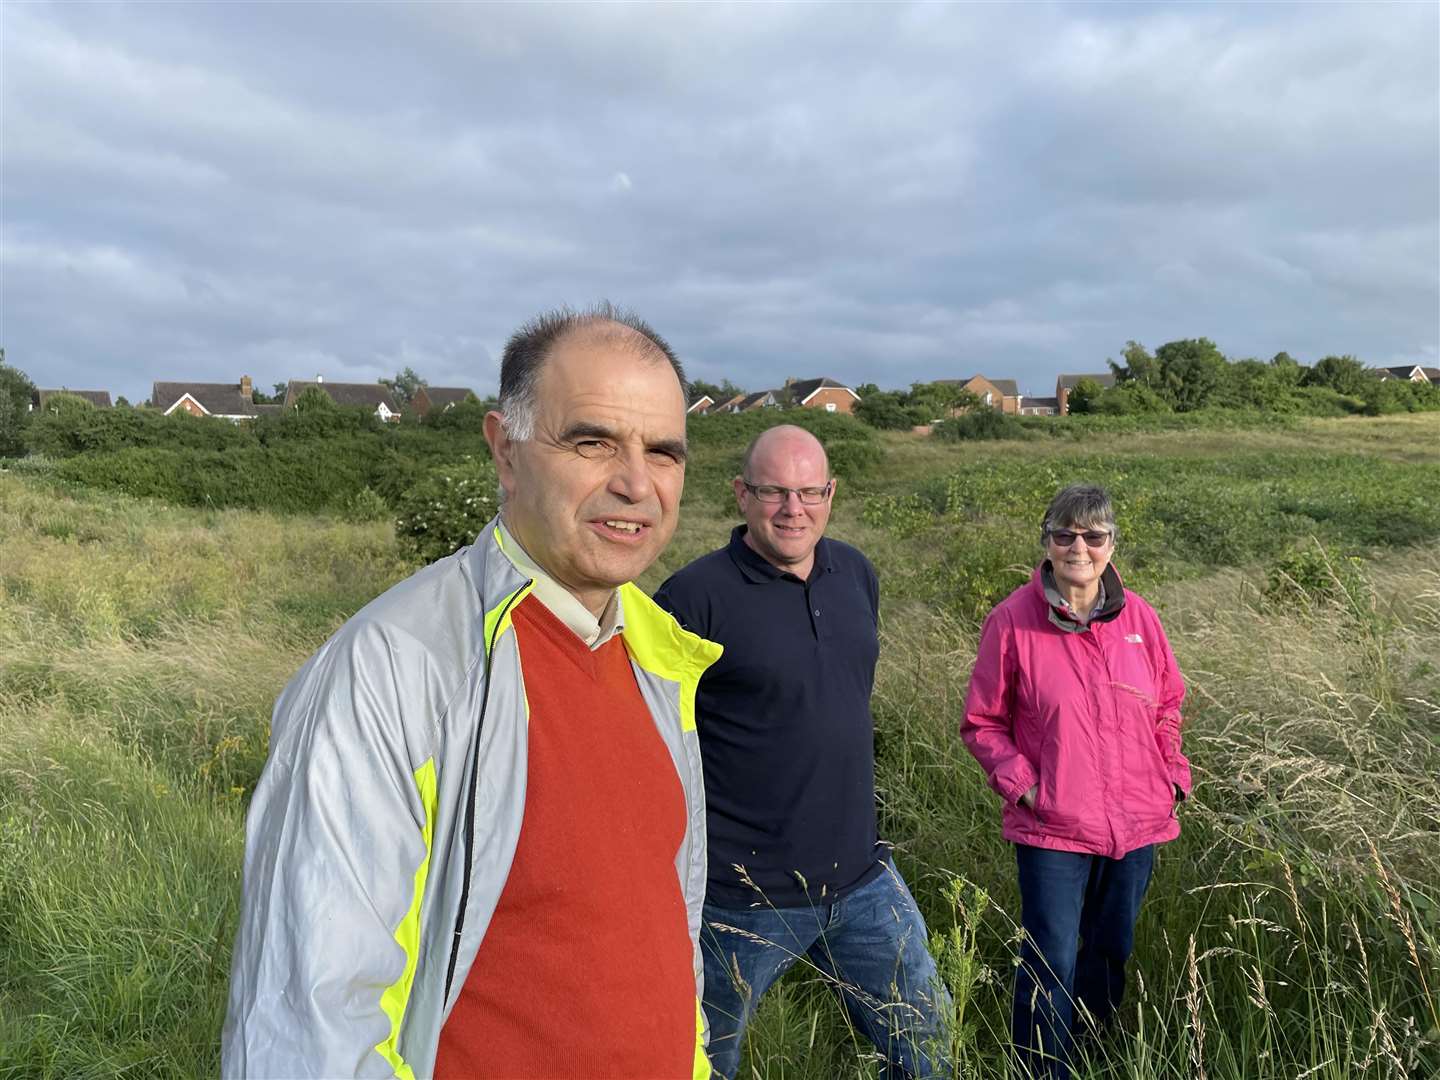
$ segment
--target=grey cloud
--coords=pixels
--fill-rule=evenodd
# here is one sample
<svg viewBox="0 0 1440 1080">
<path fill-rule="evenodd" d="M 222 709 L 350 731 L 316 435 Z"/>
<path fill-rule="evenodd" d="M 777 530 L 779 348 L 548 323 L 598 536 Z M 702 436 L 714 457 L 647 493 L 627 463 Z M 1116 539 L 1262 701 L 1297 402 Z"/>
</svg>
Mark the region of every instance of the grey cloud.
<svg viewBox="0 0 1440 1080">
<path fill-rule="evenodd" d="M 1043 393 L 1058 369 L 1098 366 L 1133 336 L 1151 344 L 1203 332 L 1234 355 L 1352 351 L 1377 364 L 1436 354 L 1440 125 L 1436 9 L 1421 6 L 717 5 L 5 5 L 3 19 L 3 307 L 6 353 L 43 382 L 99 382 L 135 398 L 157 377 L 233 378 L 244 368 L 263 384 L 291 376 L 374 377 L 410 363 L 433 381 L 494 386 L 495 358 L 510 328 L 540 307 L 607 296 L 640 310 L 679 346 L 694 374 L 760 387 L 780 371 L 892 384 L 985 371 Z"/>
</svg>

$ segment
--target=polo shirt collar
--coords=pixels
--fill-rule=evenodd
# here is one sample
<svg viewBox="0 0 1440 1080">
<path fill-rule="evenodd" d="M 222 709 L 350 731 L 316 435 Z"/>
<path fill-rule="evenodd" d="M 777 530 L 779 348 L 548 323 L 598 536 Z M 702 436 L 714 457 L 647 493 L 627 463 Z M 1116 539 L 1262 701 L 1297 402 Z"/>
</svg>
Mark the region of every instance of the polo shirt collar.
<svg viewBox="0 0 1440 1080">
<path fill-rule="evenodd" d="M 498 524 L 501 550 L 520 573 L 532 579 L 534 596 L 593 651 L 606 643 L 623 630 L 624 622 L 619 590 L 614 590 L 599 620 L 571 593 L 538 565 L 511 534 L 502 518 Z"/>
<path fill-rule="evenodd" d="M 762 584 L 784 578 L 799 580 L 798 576 L 776 568 L 748 545 L 744 538 L 748 530 L 748 525 L 742 524 L 733 528 L 728 547 L 730 556 L 746 579 L 754 584 Z M 811 572 L 812 579 L 817 569 L 822 569 L 827 572 L 834 572 L 832 545 L 828 539 L 822 536 L 815 549 L 815 562 Z"/>
</svg>

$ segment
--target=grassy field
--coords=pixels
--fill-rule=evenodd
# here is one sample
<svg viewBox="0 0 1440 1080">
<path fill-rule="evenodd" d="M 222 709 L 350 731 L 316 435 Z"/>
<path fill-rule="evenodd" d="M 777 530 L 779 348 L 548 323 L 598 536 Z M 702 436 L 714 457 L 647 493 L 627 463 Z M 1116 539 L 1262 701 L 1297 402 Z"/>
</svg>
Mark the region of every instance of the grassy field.
<svg viewBox="0 0 1440 1080">
<path fill-rule="evenodd" d="M 1023 577 L 1034 557 L 1038 510 L 1060 482 L 1092 476 L 1114 487 L 1124 532 L 1116 566 L 1159 607 L 1190 686 L 1184 735 L 1198 782 L 1180 840 L 1163 849 L 1141 924 L 1123 1030 L 1086 1064 L 1087 1077 L 1281 1078 L 1432 1077 L 1440 1070 L 1440 417 L 1296 422 L 1280 430 L 1192 431 L 1009 443 L 943 445 L 887 435 L 881 457 L 842 482 L 832 531 L 869 552 L 882 574 L 885 638 L 875 705 L 882 829 L 924 909 L 956 1004 L 955 1053 L 963 1077 L 1000 1077 L 1017 911 L 1013 856 L 999 838 L 998 807 L 955 734 L 980 615 Z M 180 508 L 63 486 L 35 468 L 0 473 L 0 1077 L 192 1077 L 214 1074 L 236 904 L 245 802 L 264 759 L 270 703 L 299 664 L 348 614 L 408 572 L 388 524 Z M 874 1067 L 823 984 L 798 969 L 769 995 L 749 1038 L 747 1076 L 819 1079 L 868 1075 Z M 740 448 L 721 440 L 699 448 L 677 540 L 643 585 L 723 542 L 731 523 L 720 484 Z"/>
</svg>

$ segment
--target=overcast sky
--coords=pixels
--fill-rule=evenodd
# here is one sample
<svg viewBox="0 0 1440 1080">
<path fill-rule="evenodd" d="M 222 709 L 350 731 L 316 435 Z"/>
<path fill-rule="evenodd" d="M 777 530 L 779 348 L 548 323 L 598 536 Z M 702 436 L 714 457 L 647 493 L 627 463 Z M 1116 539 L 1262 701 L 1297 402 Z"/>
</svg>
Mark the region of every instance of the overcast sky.
<svg viewBox="0 0 1440 1080">
<path fill-rule="evenodd" d="M 38 385 L 109 389 L 140 402 L 155 379 L 271 383 L 290 378 L 371 381 L 409 364 L 432 383 L 494 390 L 505 337 L 546 306 L 607 298 L 636 310 L 672 341 L 692 376 L 759 389 L 818 374 L 893 388 L 936 377 L 1014 377 L 1026 393 L 1052 394 L 1056 373 L 1100 370 L 1133 338 L 1149 346 L 1204 334 L 1231 357 L 1351 353 L 1372 364 L 1440 362 L 1440 6 L 1421 4 L 695 5 L 0 4 L 1 345 Z"/>
</svg>

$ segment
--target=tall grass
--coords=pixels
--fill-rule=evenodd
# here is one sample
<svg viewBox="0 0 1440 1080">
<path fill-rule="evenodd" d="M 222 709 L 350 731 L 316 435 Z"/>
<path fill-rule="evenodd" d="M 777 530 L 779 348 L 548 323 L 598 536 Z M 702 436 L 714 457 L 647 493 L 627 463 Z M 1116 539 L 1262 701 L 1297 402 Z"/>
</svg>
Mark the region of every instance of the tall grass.
<svg viewBox="0 0 1440 1080">
<path fill-rule="evenodd" d="M 1325 542 L 1361 559 L 1357 579 L 1336 563 L 1337 588 L 1327 587 L 1324 551 L 1292 589 L 1270 589 L 1269 554 L 1292 545 L 1253 533 L 1275 527 L 1259 506 L 1233 558 L 1155 546 L 1145 592 L 1159 605 L 1190 685 L 1184 736 L 1198 779 L 1179 840 L 1163 848 L 1138 931 L 1132 989 L 1118 1033 L 1096 1046 L 1081 1075 L 1094 1078 L 1421 1077 L 1440 1071 L 1440 570 L 1430 507 L 1408 502 L 1436 467 L 1435 424 L 1351 421 L 1336 434 L 1314 423 L 1202 445 L 1196 432 L 1086 443 L 1094 468 L 1126 468 L 1130 512 L 1196 461 L 1185 537 L 1223 526 L 1235 485 L 1255 482 L 1255 455 L 1271 463 L 1260 497 L 1341 509 L 1308 519 Z M 0 1077 L 189 1077 L 213 1074 L 235 915 L 244 805 L 264 758 L 270 703 L 298 664 L 345 617 L 408 571 L 387 524 L 186 509 L 55 486 L 46 477 L 0 473 Z M 957 1076 L 1001 1078 L 1018 915 L 1013 854 L 999 838 L 998 806 L 955 734 L 977 633 L 973 613 L 917 586 L 939 566 L 961 566 L 989 533 L 1015 543 L 1015 565 L 1031 558 L 1031 495 L 984 494 L 979 514 L 927 502 L 929 517 L 913 533 L 862 511 L 868 499 L 920 493 L 977 463 L 996 476 L 1042 473 L 1078 450 L 1051 443 L 941 448 L 895 436 L 884 440 L 884 463 L 843 484 L 833 532 L 869 552 L 883 574 L 883 651 L 874 705 L 882 831 L 924 912 L 954 1003 Z M 874 1058 L 822 981 L 799 966 L 767 995 L 747 1038 L 746 1076 L 828 1079 L 873 1074 Z M 691 491 L 681 532 L 645 585 L 723 541 L 731 521 L 722 497 Z M 1387 490 L 1415 527 L 1397 548 L 1382 528 Z M 736 455 L 724 440 L 696 452 Z M 709 485 L 725 470 L 696 469 Z"/>
</svg>

